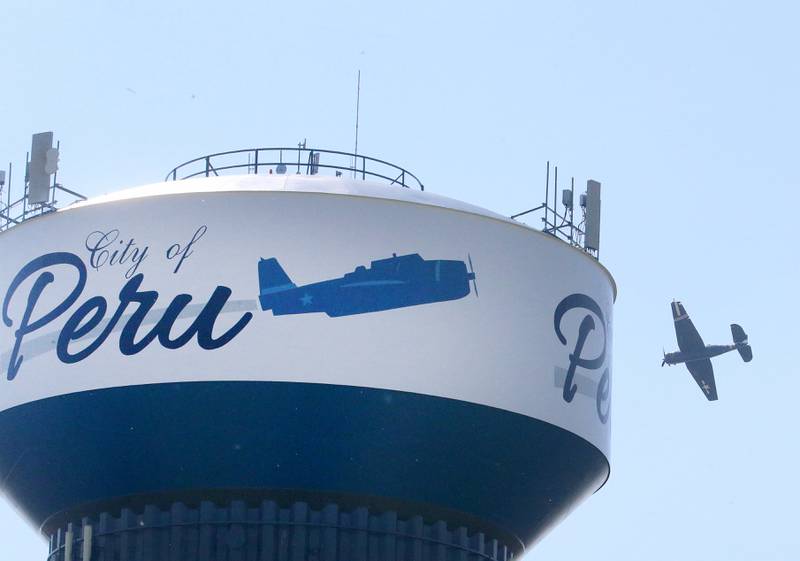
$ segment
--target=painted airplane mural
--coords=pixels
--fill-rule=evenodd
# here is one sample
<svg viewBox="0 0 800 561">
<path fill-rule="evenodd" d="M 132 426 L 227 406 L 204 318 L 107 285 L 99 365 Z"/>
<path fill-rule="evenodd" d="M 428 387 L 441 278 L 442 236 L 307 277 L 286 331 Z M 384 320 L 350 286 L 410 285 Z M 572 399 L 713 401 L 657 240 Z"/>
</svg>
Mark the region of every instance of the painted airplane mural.
<svg viewBox="0 0 800 561">
<path fill-rule="evenodd" d="M 394 254 L 389 258 L 372 261 L 369 267 L 359 266 L 342 277 L 301 286 L 297 286 L 288 276 L 276 258 L 261 259 L 258 266 L 260 290 L 259 299 L 262 310 L 271 310 L 274 315 L 313 313 L 325 313 L 332 318 L 460 299 L 469 294 L 471 280 L 477 297 L 477 287 L 471 259 L 468 255 L 469 271 L 464 261 L 450 260 L 425 260 L 419 254 L 399 255 Z"/>
</svg>

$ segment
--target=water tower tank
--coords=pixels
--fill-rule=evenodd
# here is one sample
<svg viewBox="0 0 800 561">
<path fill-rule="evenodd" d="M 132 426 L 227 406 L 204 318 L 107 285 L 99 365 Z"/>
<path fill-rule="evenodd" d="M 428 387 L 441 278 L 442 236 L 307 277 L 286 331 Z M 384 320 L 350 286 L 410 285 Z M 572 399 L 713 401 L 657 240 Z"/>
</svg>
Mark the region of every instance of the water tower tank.
<svg viewBox="0 0 800 561">
<path fill-rule="evenodd" d="M 50 540 L 51 561 L 138 560 L 339 560 L 508 559 L 519 554 L 608 479 L 613 280 L 595 258 L 561 240 L 484 209 L 409 187 L 413 176 L 366 172 L 326 173 L 324 152 L 315 174 L 306 166 L 251 166 L 257 174 L 224 175 L 207 160 L 201 176 L 116 192 L 35 218 L 0 233 L 0 372 L 0 480 L 3 491 Z"/>
</svg>

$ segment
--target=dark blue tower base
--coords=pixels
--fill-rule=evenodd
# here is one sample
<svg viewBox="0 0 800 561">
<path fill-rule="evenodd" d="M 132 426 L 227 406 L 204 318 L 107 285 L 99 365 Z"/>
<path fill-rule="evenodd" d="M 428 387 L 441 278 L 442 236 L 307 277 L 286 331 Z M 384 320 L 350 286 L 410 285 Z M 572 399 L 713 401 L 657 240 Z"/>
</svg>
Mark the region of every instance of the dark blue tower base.
<svg viewBox="0 0 800 561">
<path fill-rule="evenodd" d="M 582 497 L 601 487 L 610 472 L 605 456 L 587 441 L 559 427 L 518 414 L 466 402 L 411 393 L 333 385 L 268 382 L 199 382 L 146 385 L 82 392 L 33 402 L 0 413 L 0 477 L 6 494 L 48 536 L 72 524 L 77 530 L 85 517 L 99 526 L 101 513 L 115 520 L 128 510 L 144 517 L 148 508 L 171 513 L 175 502 L 199 511 L 207 501 L 231 510 L 242 501 L 248 511 L 272 500 L 286 509 L 300 501 L 321 512 L 331 504 L 351 514 L 361 507 L 409 522 L 419 515 L 427 526 L 444 519 L 448 529 L 469 528 L 470 536 L 483 534 L 486 541 L 497 540 L 516 553 L 543 533 Z"/>
<path fill-rule="evenodd" d="M 304 502 L 296 502 L 283 509 L 275 501 L 264 501 L 253 508 L 240 500 L 221 507 L 207 501 L 192 509 L 181 503 L 174 503 L 166 510 L 150 504 L 139 513 L 124 508 L 117 516 L 107 513 L 68 526 L 51 537 L 48 561 L 325 561 L 510 561 L 511 553 L 508 547 L 480 533 L 469 533 L 466 527 L 448 528 L 444 520 L 429 524 L 419 515 L 404 519 L 395 512 L 372 513 L 366 508 L 343 510 L 336 504 L 329 504 L 317 511 Z"/>
</svg>

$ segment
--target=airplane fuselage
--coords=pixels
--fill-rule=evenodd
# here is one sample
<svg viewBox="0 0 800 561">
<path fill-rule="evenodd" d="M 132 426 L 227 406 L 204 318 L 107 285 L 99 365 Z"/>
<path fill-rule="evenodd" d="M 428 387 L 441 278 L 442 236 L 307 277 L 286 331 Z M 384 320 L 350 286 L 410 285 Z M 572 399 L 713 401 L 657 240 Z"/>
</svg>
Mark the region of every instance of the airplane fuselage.
<svg viewBox="0 0 800 561">
<path fill-rule="evenodd" d="M 373 261 L 370 268 L 361 266 L 341 277 L 298 287 L 283 277 L 278 286 L 267 286 L 263 281 L 259 298 L 262 310 L 271 310 L 275 316 L 293 314 L 324 313 L 331 317 L 338 317 L 400 308 L 463 298 L 470 293 L 470 281 L 474 281 L 475 273 L 467 271 L 465 262 L 454 260 L 424 260 L 416 254 Z M 271 266 L 266 259 L 260 267 L 275 267 L 275 259 Z"/>
<path fill-rule="evenodd" d="M 696 352 L 686 353 L 680 351 L 665 354 L 664 361 L 667 365 L 671 365 L 707 359 L 718 356 L 737 349 L 737 344 L 730 345 L 708 345 L 703 349 Z"/>
</svg>

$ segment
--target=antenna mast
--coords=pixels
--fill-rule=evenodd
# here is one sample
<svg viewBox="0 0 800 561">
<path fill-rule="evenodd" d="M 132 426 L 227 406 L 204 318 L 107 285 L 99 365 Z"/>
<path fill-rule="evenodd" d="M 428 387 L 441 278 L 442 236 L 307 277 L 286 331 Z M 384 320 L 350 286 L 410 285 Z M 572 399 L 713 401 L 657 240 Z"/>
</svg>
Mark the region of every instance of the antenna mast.
<svg viewBox="0 0 800 561">
<path fill-rule="evenodd" d="M 561 201 L 564 208 L 562 216 L 558 211 L 558 166 L 554 166 L 554 190 L 551 209 L 549 199 L 550 163 L 548 160 L 545 191 L 545 201 L 537 207 L 509 216 L 513 219 L 536 212 L 542 212 L 543 232 L 559 238 L 571 245 L 580 248 L 595 258 L 599 260 L 600 225 L 600 216 L 601 202 L 600 198 L 601 184 L 594 180 L 588 180 L 586 193 L 581 194 L 578 199 L 583 215 L 583 220 L 576 226 L 574 222 L 574 177 L 571 178 L 570 188 L 562 191 L 561 196 Z"/>
<path fill-rule="evenodd" d="M 357 164 L 358 146 L 359 119 L 360 105 L 360 73 L 361 75 L 360 68 L 358 72 L 357 85 L 357 99 L 356 110 L 355 133 L 355 145 L 354 150 L 353 173 L 353 177 L 356 177 Z"/>
<path fill-rule="evenodd" d="M 86 200 L 84 196 L 69 189 L 58 183 L 58 169 L 60 142 L 53 146 L 53 131 L 33 134 L 31 151 L 26 154 L 26 165 L 25 176 L 20 192 L 16 196 L 12 192 L 12 166 L 9 162 L 8 173 L 0 169 L 0 232 L 22 223 L 28 219 L 57 210 L 57 195 L 61 194 L 70 197 L 73 201 Z"/>
</svg>

